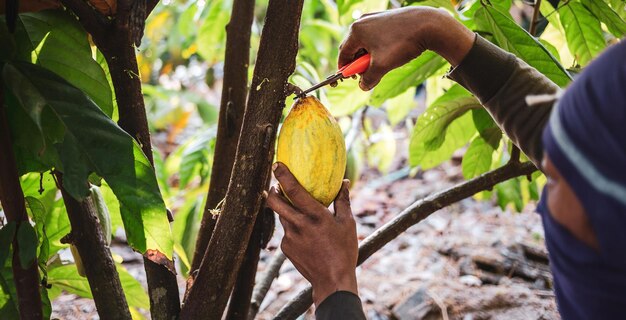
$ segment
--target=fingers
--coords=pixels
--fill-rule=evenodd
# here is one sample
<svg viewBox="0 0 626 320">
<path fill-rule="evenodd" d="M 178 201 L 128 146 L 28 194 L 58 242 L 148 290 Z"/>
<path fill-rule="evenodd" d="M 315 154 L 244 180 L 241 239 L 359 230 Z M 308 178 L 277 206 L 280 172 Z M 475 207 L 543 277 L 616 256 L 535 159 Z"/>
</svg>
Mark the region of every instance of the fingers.
<svg viewBox="0 0 626 320">
<path fill-rule="evenodd" d="M 340 68 L 354 60 L 357 53 L 363 46 L 361 42 L 357 38 L 351 27 L 350 32 L 339 47 L 338 68 Z"/>
<path fill-rule="evenodd" d="M 382 78 L 388 71 L 376 64 L 374 55 L 372 55 L 370 66 L 366 71 L 366 72 L 362 74 L 360 79 L 359 86 L 363 91 L 368 91 L 372 89 L 379 83 Z"/>
<path fill-rule="evenodd" d="M 269 191 L 267 196 L 266 205 L 278 214 L 282 224 L 284 219 L 288 224 L 293 225 L 297 224 L 299 217 L 300 213 L 281 195 L 275 187 L 271 187 Z"/>
<path fill-rule="evenodd" d="M 349 188 L 350 184 L 349 180 L 345 179 L 342 184 L 340 191 L 335 199 L 334 204 L 335 215 L 340 219 L 348 219 L 352 218 L 352 214 L 351 209 L 349 195 Z"/>
<path fill-rule="evenodd" d="M 279 182 L 283 191 L 286 195 L 293 203 L 296 208 L 301 212 L 314 217 L 326 212 L 327 209 L 310 195 L 300 184 L 285 165 L 279 162 L 276 162 L 273 167 L 275 177 Z"/>
</svg>

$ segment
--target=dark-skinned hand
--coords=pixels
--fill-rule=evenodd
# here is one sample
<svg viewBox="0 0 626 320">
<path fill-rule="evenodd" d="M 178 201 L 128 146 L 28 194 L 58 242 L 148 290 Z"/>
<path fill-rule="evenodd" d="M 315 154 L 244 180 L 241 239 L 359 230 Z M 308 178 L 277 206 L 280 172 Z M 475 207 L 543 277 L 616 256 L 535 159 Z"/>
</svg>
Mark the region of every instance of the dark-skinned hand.
<svg viewBox="0 0 626 320">
<path fill-rule="evenodd" d="M 314 301 L 317 307 L 326 297 L 337 291 L 347 291 L 358 294 L 355 270 L 358 256 L 358 243 L 356 231 L 356 225 L 351 212 L 348 187 L 350 181 L 344 180 L 341 189 L 334 202 L 334 213 L 317 201 L 302 187 L 284 164 L 276 163 L 273 167 L 274 174 L 286 195 L 292 200 L 293 204 L 284 196 L 277 186 L 270 187 L 267 198 L 267 205 L 278 214 L 285 233 L 281 243 L 281 249 L 294 265 L 299 272 L 312 284 Z"/>
</svg>

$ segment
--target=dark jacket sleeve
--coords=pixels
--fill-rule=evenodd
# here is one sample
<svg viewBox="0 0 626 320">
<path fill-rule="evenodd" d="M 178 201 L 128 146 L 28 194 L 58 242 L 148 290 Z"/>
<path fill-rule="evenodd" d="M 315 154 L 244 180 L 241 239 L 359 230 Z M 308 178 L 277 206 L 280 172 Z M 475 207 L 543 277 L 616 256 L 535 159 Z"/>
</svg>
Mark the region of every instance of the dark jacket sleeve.
<svg viewBox="0 0 626 320">
<path fill-rule="evenodd" d="M 345 291 L 337 291 L 325 299 L 317 308 L 315 314 L 317 320 L 362 320 L 366 319 L 362 307 L 361 301 L 358 296 L 351 292 Z"/>
<path fill-rule="evenodd" d="M 537 95 L 554 95 L 560 88 L 541 73 L 513 55 L 503 50 L 477 35 L 474 45 L 461 63 L 449 73 L 448 77 L 457 82 L 475 95 L 491 115 L 499 126 L 526 155 L 539 167 L 542 156 L 541 136 L 544 127 L 548 121 L 554 99 L 547 98 L 545 102 L 536 103 L 529 105 L 526 100 L 526 96 Z"/>
</svg>

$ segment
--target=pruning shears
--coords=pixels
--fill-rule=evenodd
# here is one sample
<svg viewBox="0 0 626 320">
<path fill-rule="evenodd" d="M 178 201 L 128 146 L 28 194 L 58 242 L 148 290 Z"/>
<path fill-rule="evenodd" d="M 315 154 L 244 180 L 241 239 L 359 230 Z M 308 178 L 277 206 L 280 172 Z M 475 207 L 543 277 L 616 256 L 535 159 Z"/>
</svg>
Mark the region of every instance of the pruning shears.
<svg viewBox="0 0 626 320">
<path fill-rule="evenodd" d="M 337 81 L 345 79 L 345 78 L 354 77 L 358 74 L 365 72 L 368 68 L 370 64 L 371 57 L 369 53 L 365 53 L 352 62 L 347 64 L 342 67 L 335 73 L 329 76 L 323 81 L 298 94 L 297 98 L 303 97 L 307 94 L 329 84 L 333 87 L 337 86 Z"/>
</svg>

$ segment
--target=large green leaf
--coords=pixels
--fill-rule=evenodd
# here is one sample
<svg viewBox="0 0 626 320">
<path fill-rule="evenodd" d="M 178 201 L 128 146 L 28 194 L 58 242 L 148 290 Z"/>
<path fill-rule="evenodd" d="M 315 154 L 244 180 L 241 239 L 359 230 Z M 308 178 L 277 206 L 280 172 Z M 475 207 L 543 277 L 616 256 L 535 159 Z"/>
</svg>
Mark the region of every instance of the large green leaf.
<svg viewBox="0 0 626 320">
<path fill-rule="evenodd" d="M 446 65 L 446 61 L 442 57 L 431 51 L 426 51 L 421 56 L 398 68 L 391 71 L 383 77 L 379 84 L 374 88 L 370 102 L 372 105 L 379 106 L 388 99 L 396 96 L 404 92 L 411 87 L 415 87 L 434 74 L 440 69 Z"/>
<path fill-rule="evenodd" d="M 622 19 L 626 20 L 626 1 L 624 0 L 608 0 L 608 2 L 614 10 Z"/>
<path fill-rule="evenodd" d="M 459 85 L 454 85 L 445 94 L 440 97 L 430 106 L 425 111 L 418 119 L 411 136 L 410 142 L 409 161 L 412 166 L 420 165 L 423 167 L 432 165 L 442 160 L 443 155 L 449 156 L 458 148 L 467 143 L 476 131 L 472 121 L 471 114 L 466 114 L 469 110 L 482 107 L 480 103 L 466 90 Z M 428 153 L 438 150 L 443 147 L 443 151 L 439 153 L 427 164 L 423 162 Z M 459 118 L 463 118 L 463 127 L 453 125 Z"/>
<path fill-rule="evenodd" d="M 104 71 L 98 62 L 93 59 L 92 53 L 87 34 L 77 20 L 68 11 L 60 10 L 48 10 L 40 12 L 20 14 L 15 35 L 19 50 L 19 59 L 35 63 L 57 74 L 84 92 L 110 117 L 113 113 L 113 98 L 112 91 Z"/>
<path fill-rule="evenodd" d="M 626 34 L 626 22 L 610 7 L 602 0 L 581 0 L 582 4 L 596 16 L 599 20 L 605 24 L 610 32 L 616 37 L 620 38 Z"/>
<path fill-rule="evenodd" d="M 15 236 L 16 230 L 16 225 L 15 221 L 10 221 L 0 228 L 0 266 L 3 266 L 5 264 L 6 260 L 9 256 L 11 249 L 12 242 Z"/>
<path fill-rule="evenodd" d="M 489 6 L 484 6 L 477 10 L 475 17 L 476 22 L 481 29 L 486 30 L 492 33 L 498 45 L 505 50 L 514 54 L 545 75 L 560 86 L 565 86 L 571 79 L 568 73 L 550 52 L 538 41 L 508 17 L 493 7 Z"/>
<path fill-rule="evenodd" d="M 436 150 L 442 145 L 445 138 L 445 133 L 448 127 L 453 121 L 472 109 L 481 107 L 481 104 L 469 92 L 459 85 L 455 85 L 443 95 L 439 98 L 420 115 L 413 131 L 411 139 L 412 143 L 417 143 L 424 144 L 426 150 Z"/>
<path fill-rule="evenodd" d="M 136 142 L 79 90 L 58 76 L 38 66 L 24 63 L 12 63 L 5 65 L 3 72 L 4 81 L 34 122 L 42 129 L 41 113 L 48 109 L 63 130 L 63 140 L 55 144 L 60 160 L 56 168 L 64 174 L 63 186 L 75 199 L 82 199 L 88 195 L 88 177 L 93 172 L 104 178 L 111 187 L 121 204 L 122 215 L 129 244 L 137 251 L 145 253 L 149 250 L 155 250 L 165 255 L 168 259 L 172 258 L 172 240 L 164 204 L 159 191 L 154 170 Z M 158 260 L 163 258 L 157 254 L 153 256 Z"/>
<path fill-rule="evenodd" d="M 51 296 L 58 296 L 62 290 L 87 298 L 92 298 L 90 287 L 87 278 L 80 276 L 77 271 L 74 265 L 62 265 L 49 270 L 48 276 L 48 283 L 52 285 Z M 116 267 L 122 286 L 125 295 L 129 306 L 149 309 L 149 299 L 145 291 L 139 282 L 128 273 L 125 268 L 118 265 Z"/>
<path fill-rule="evenodd" d="M 560 20 L 564 28 L 568 46 L 581 66 L 585 66 L 598 54 L 606 47 L 606 43 L 602 31 L 599 20 L 580 3 L 574 1 L 570 1 L 559 8 Z"/>
<path fill-rule="evenodd" d="M 19 224 L 17 231 L 16 238 L 19 245 L 19 252 L 20 264 L 22 269 L 26 269 L 30 267 L 37 257 L 38 239 L 36 232 L 33 227 L 30 223 L 26 221 Z"/>
</svg>

